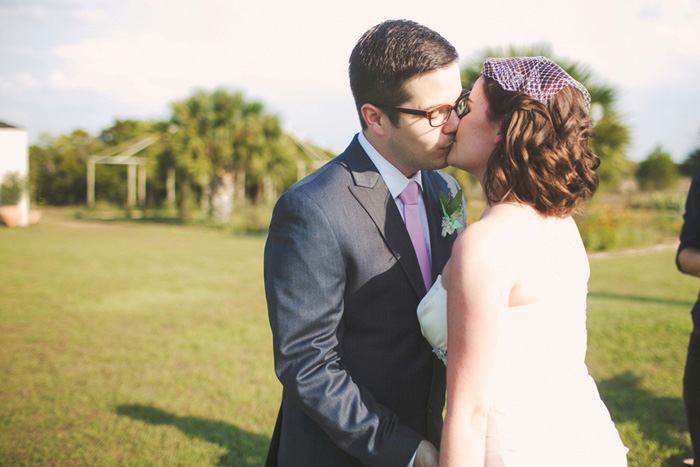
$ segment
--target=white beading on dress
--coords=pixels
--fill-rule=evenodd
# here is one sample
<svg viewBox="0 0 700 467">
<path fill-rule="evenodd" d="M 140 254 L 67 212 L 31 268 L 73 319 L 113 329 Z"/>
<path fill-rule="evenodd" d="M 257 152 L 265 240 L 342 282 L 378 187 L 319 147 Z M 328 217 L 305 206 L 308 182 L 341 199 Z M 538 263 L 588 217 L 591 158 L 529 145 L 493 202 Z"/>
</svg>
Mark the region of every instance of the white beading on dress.
<svg viewBox="0 0 700 467">
<path fill-rule="evenodd" d="M 492 467 L 538 467 L 551 466 L 614 467 L 627 466 L 626 450 L 584 362 L 587 344 L 586 319 L 586 283 L 569 289 L 547 301 L 507 308 L 500 313 L 499 346 L 490 389 L 490 405 L 487 430 L 485 466 Z M 447 325 L 446 308 L 447 294 L 439 277 L 418 308 L 418 316 L 423 334 L 439 356 L 447 351 Z"/>
</svg>

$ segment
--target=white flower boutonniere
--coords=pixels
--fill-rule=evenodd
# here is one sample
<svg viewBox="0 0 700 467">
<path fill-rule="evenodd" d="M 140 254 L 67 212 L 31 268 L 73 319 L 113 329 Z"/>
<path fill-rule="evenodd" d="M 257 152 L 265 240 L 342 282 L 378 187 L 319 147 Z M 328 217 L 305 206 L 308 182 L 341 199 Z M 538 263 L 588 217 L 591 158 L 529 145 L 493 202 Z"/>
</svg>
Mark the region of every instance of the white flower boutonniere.
<svg viewBox="0 0 700 467">
<path fill-rule="evenodd" d="M 450 234 L 454 233 L 455 229 L 463 227 L 458 219 L 462 214 L 462 190 L 460 189 L 456 194 L 448 199 L 446 195 L 441 191 L 439 194 L 440 202 L 443 214 L 441 226 L 442 226 L 441 236 L 445 237 Z"/>
</svg>

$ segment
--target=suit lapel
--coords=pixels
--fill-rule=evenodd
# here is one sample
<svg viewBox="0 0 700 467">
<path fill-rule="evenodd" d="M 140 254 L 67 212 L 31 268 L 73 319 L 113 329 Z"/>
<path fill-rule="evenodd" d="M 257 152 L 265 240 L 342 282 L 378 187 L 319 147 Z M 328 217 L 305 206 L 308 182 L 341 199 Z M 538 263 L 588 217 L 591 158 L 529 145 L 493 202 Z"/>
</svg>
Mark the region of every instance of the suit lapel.
<svg viewBox="0 0 700 467">
<path fill-rule="evenodd" d="M 444 265 L 449 257 L 450 249 L 450 239 L 441 237 L 442 212 L 439 200 L 439 190 L 437 180 L 439 175 L 431 171 L 422 171 L 423 183 L 423 195 L 429 227 L 431 251 L 431 278 L 433 282 L 442 271 Z"/>
<path fill-rule="evenodd" d="M 355 183 L 349 186 L 350 191 L 357 201 L 361 204 L 376 226 L 384 240 L 403 269 L 418 297 L 422 297 L 426 292 L 417 258 L 404 223 L 393 199 L 386 185 L 374 165 L 355 139 L 346 152 L 346 159 Z"/>
</svg>

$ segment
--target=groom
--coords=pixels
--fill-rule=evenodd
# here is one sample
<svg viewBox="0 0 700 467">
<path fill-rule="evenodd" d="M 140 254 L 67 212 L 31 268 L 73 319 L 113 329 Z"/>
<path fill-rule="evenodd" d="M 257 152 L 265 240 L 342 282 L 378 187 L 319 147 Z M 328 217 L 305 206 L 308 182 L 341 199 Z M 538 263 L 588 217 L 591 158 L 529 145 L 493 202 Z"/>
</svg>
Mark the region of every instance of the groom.
<svg viewBox="0 0 700 467">
<path fill-rule="evenodd" d="M 275 206 L 265 250 L 265 287 L 273 339 L 276 373 L 283 386 L 282 401 L 266 465 L 297 466 L 416 466 L 437 464 L 435 447 L 440 441 L 445 390 L 445 369 L 422 336 L 416 313 L 417 305 L 444 266 L 457 233 L 441 236 L 442 211 L 438 194 L 454 195 L 460 189 L 452 177 L 434 170 L 444 168 L 459 120 L 453 107 L 462 93 L 456 50 L 436 32 L 410 21 L 386 21 L 364 33 L 350 56 L 350 83 L 363 129 L 342 154 L 288 190 Z"/>
</svg>

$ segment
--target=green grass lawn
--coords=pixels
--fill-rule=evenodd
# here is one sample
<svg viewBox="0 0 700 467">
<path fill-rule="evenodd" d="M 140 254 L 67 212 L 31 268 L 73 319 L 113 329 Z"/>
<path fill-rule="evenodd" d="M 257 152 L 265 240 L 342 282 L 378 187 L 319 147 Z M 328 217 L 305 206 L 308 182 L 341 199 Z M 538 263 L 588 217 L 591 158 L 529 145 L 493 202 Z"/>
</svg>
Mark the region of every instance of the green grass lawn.
<svg viewBox="0 0 700 467">
<path fill-rule="evenodd" d="M 262 280 L 263 238 L 235 237 L 216 230 L 118 223 L 77 223 L 55 218 L 26 229 L 0 229 L 0 465 L 218 465 L 259 465 L 263 462 L 279 402 L 280 388 L 272 370 L 271 336 L 267 320 Z"/>
<path fill-rule="evenodd" d="M 683 458 L 692 457 L 682 401 L 682 379 L 688 340 L 692 325 L 689 312 L 698 294 L 699 281 L 676 271 L 674 260 L 675 251 L 632 256 L 591 260 L 591 279 L 589 283 L 588 318 L 589 343 L 587 360 L 590 371 L 598 383 L 602 398 L 606 403 L 626 445 L 630 448 L 629 460 L 631 466 L 680 466 Z"/>
<path fill-rule="evenodd" d="M 29 228 L 0 230 L 0 465 L 262 465 L 279 404 L 281 388 L 273 373 L 271 343 L 262 284 L 263 237 L 234 236 L 222 230 L 138 223 L 74 221 L 64 214 L 49 212 L 41 223 Z M 672 252 L 592 260 L 589 307 L 589 367 L 628 448 L 631 466 L 677 465 L 691 454 L 680 393 L 690 321 L 689 313 L 700 283 L 675 271 Z"/>
</svg>

